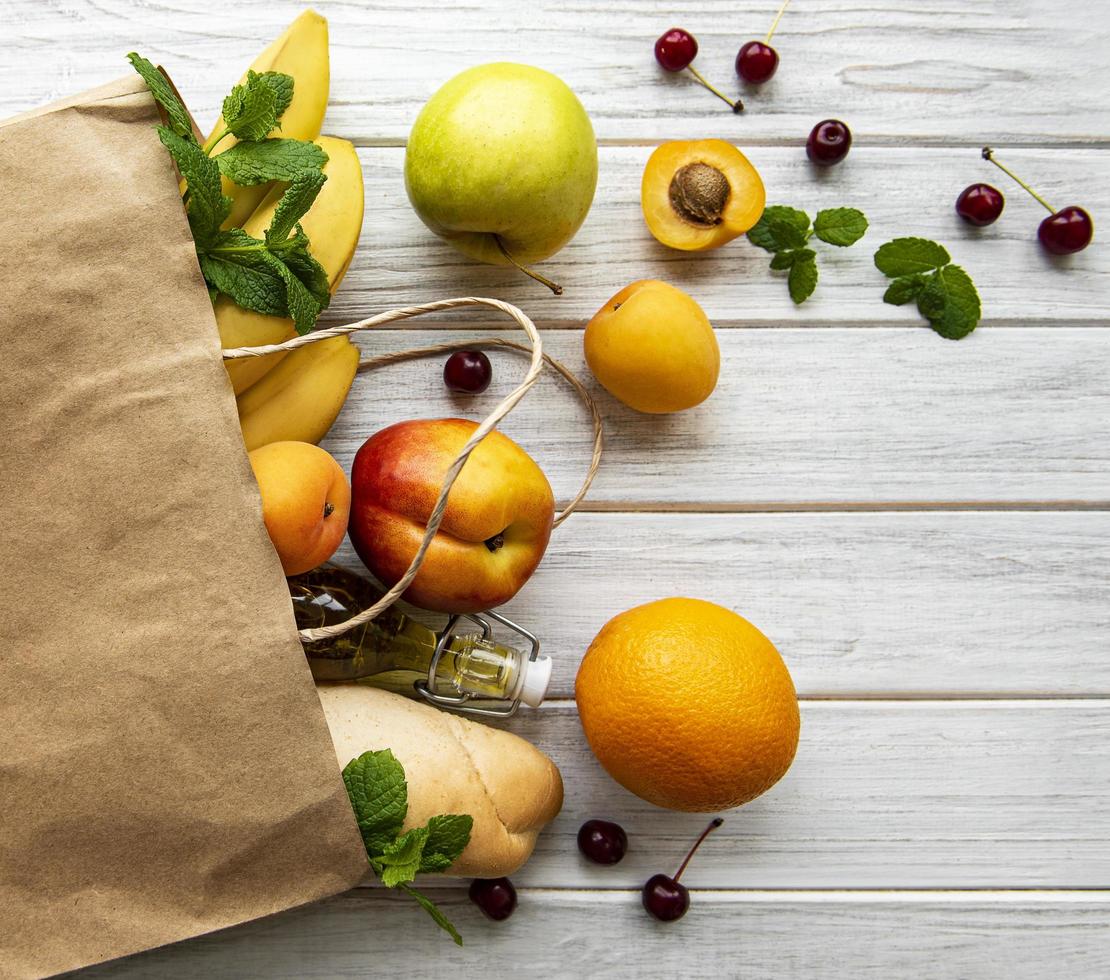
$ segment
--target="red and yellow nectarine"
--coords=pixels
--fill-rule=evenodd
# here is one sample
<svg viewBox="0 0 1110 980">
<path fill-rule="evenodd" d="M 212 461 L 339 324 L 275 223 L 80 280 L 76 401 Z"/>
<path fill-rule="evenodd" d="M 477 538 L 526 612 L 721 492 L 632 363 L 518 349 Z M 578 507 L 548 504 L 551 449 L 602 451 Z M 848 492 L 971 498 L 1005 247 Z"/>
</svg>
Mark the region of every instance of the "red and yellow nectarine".
<svg viewBox="0 0 1110 980">
<path fill-rule="evenodd" d="M 461 471 L 451 491 L 442 524 L 404 598 L 422 608 L 451 613 L 477 612 L 505 603 L 523 586 L 543 557 L 552 528 L 554 505 L 552 490 L 542 470 L 528 454 L 510 438 L 495 430 L 480 442 Z M 349 530 L 352 543 L 369 570 L 388 587 L 400 580 L 418 549 L 448 467 L 478 426 L 464 419 L 402 421 L 375 434 L 358 450 L 352 469 L 352 511 Z"/>
</svg>

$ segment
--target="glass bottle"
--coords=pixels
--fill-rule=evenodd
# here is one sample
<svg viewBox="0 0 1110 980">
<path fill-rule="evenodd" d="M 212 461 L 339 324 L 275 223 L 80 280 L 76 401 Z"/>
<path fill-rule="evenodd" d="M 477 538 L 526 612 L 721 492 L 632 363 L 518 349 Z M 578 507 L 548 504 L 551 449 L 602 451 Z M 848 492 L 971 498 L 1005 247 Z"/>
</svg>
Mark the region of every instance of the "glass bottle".
<svg viewBox="0 0 1110 980">
<path fill-rule="evenodd" d="M 491 701 L 516 703 L 541 704 L 551 676 L 551 661 L 548 657 L 531 656 L 493 639 L 489 625 L 479 617 L 472 618 L 482 633 L 454 633 L 455 618 L 440 633 L 410 617 L 394 604 L 372 620 L 330 640 L 303 644 L 315 679 L 329 681 L 363 681 L 410 694 L 418 684 L 428 685 L 430 668 L 437 649 L 443 645 L 433 684 L 424 696 L 435 703 L 485 713 L 478 705 Z M 288 580 L 298 628 L 305 629 L 340 623 L 375 603 L 384 593 L 370 579 L 335 564 L 326 563 L 319 568 Z M 494 613 L 486 613 L 529 639 L 537 650 L 537 640 Z"/>
</svg>

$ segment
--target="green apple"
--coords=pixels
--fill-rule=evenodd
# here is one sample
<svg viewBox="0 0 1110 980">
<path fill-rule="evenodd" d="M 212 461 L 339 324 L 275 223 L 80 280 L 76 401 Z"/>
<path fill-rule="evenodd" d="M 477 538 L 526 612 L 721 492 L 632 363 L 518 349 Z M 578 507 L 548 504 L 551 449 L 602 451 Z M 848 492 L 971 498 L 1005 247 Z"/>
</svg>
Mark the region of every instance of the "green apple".
<svg viewBox="0 0 1110 980">
<path fill-rule="evenodd" d="M 597 146 L 591 122 L 579 100 L 565 83 L 546 70 L 513 63 L 494 63 L 468 69 L 444 84 L 423 107 L 410 133 L 405 160 L 405 182 L 410 201 L 425 225 L 465 254 L 486 263 L 524 265 L 551 257 L 573 237 L 589 211 L 597 181 Z"/>
</svg>

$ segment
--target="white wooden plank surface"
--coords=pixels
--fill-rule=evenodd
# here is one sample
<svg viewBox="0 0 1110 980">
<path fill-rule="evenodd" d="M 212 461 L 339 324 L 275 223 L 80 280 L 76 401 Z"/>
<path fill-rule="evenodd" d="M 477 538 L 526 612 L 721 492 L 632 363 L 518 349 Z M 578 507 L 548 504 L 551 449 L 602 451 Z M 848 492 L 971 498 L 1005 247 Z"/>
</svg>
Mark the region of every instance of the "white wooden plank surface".
<svg viewBox="0 0 1110 980">
<path fill-rule="evenodd" d="M 546 349 L 592 383 L 606 419 L 606 454 L 590 498 L 594 505 L 660 502 L 720 506 L 847 502 L 869 506 L 906 501 L 1109 501 L 1110 493 L 1110 330 L 1005 328 L 983 330 L 958 343 L 942 340 L 925 327 L 876 331 L 841 328 L 719 331 L 723 367 L 716 392 L 698 409 L 669 416 L 644 416 L 620 405 L 590 379 L 577 331 L 544 331 Z M 404 418 L 458 415 L 480 418 L 523 376 L 524 362 L 512 354 L 494 354 L 496 381 L 480 399 L 452 396 L 443 388 L 440 359 L 427 359 L 381 369 L 359 379 L 326 444 L 346 466 L 365 438 L 384 425 Z M 503 430 L 523 444 L 549 472 L 558 495 L 566 497 L 577 488 L 589 457 L 591 429 L 571 390 L 553 374 L 505 422 Z M 368 354 L 421 346 L 457 335 L 409 329 L 365 336 L 359 341 Z"/>
<path fill-rule="evenodd" d="M 578 662 L 598 630 L 615 612 L 616 595 L 622 608 L 670 595 L 693 595 L 724 604 L 766 629 L 783 654 L 802 697 L 881 697 L 1105 695 L 1110 691 L 1107 633 L 1110 628 L 1110 513 L 1046 512 L 968 512 L 740 514 L 580 514 L 557 530 L 540 570 L 504 612 L 542 637 L 545 652 L 555 659 L 551 696 L 571 697 Z M 338 558 L 353 568 L 361 567 L 349 547 Z"/>
<path fill-rule="evenodd" d="M 912 307 L 896 308 L 881 302 L 887 281 L 872 264 L 876 247 L 897 236 L 918 235 L 941 241 L 974 278 L 982 296 L 985 325 L 1106 323 L 1110 313 L 1110 250 L 1096 247 L 1066 258 L 1049 258 L 1036 243 L 1036 230 L 1045 210 L 981 159 L 977 148 L 854 148 L 842 166 L 815 174 L 801 147 L 751 146 L 739 139 L 764 179 L 769 202 L 806 208 L 811 216 L 824 207 L 859 206 L 872 225 L 864 239 L 847 250 L 818 244 L 821 279 L 814 296 L 799 308 L 790 301 L 783 275 L 768 271 L 769 254 L 741 240 L 709 253 L 682 253 L 659 246 L 644 225 L 639 198 L 641 178 L 651 146 L 600 148 L 599 183 L 591 213 L 572 243 L 541 267 L 566 289 L 559 298 L 513 269 L 478 265 L 429 233 L 408 204 L 403 182 L 403 147 L 369 148 L 360 151 L 366 182 L 366 215 L 359 255 L 328 313 L 329 322 L 347 322 L 385 309 L 453 295 L 492 295 L 518 304 L 543 325 L 581 326 L 615 292 L 635 279 L 661 278 L 691 293 L 717 326 L 924 325 Z M 1110 213 L 1110 155 L 1096 150 L 1030 150 L 1009 151 L 1005 157 L 1058 206 L 1080 202 L 1097 215 Z M 998 184 L 1007 196 L 1006 210 L 995 226 L 973 230 L 954 215 L 955 198 L 968 183 L 984 180 Z M 474 317 L 503 326 L 480 311 Z M 454 323 L 466 312 L 443 315 Z"/>
<path fill-rule="evenodd" d="M 375 3 L 318 3 L 331 22 L 333 83 L 329 123 L 336 132 L 373 141 L 404 139 L 420 106 L 445 79 L 476 62 L 506 60 L 534 63 L 559 73 L 582 98 L 602 138 L 643 140 L 700 136 L 802 140 L 815 122 L 830 115 L 846 117 L 860 142 L 902 142 L 913 138 L 975 146 L 981 142 L 1106 143 L 1105 94 L 1110 80 L 1105 19 L 1082 14 L 1102 7 L 1101 1 L 1066 12 L 1055 3 L 922 0 L 878 0 L 864 5 L 847 0 L 799 3 L 785 15 L 776 38 L 783 61 L 773 82 L 749 95 L 750 110 L 738 118 L 690 79 L 668 76 L 657 67 L 651 50 L 656 37 L 676 23 L 695 33 L 702 47 L 696 65 L 730 91 L 741 91 L 732 64 L 740 43 L 765 34 L 777 5 L 773 0 L 701 0 L 665 6 L 637 1 L 516 3 L 512 0 L 467 4 L 381 0 Z M 136 47 L 165 63 L 201 118 L 215 117 L 218 102 L 249 61 L 246 52 L 277 35 L 305 4 L 296 0 L 242 0 L 216 8 L 203 0 L 16 0 L 6 3 L 4 59 L 0 60 L 0 112 L 5 113 L 123 74 L 123 55 Z"/>
<path fill-rule="evenodd" d="M 801 751 L 787 776 L 768 793 L 726 817 L 723 827 L 709 838 L 688 872 L 691 888 L 1108 888 L 1110 879 L 1110 741 L 1105 737 L 1110 718 L 1110 701 L 1060 699 L 1040 701 L 803 701 Z M 521 714 L 507 726 L 543 746 L 567 776 L 564 811 L 540 838 L 533 858 L 513 879 L 525 887 L 639 887 L 652 873 L 677 866 L 706 821 L 705 815 L 673 813 L 653 807 L 615 785 L 588 751 L 572 704 L 555 704 Z M 581 822 L 594 817 L 616 820 L 629 832 L 630 851 L 619 865 L 603 869 L 579 858 L 574 839 Z"/>
<path fill-rule="evenodd" d="M 467 945 L 461 950 L 420 923 L 421 912 L 398 896 L 367 889 L 240 928 L 87 971 L 90 980 L 157 978 L 164 980 L 267 978 L 271 980 L 326 980 L 372 976 L 408 980 L 509 976 L 539 980 L 565 976 L 621 980 L 670 975 L 704 980 L 730 977 L 822 980 L 837 975 L 855 980 L 962 980 L 993 977 L 1028 980 L 1062 977 L 1091 980 L 1110 974 L 1110 916 L 1105 902 L 1089 892 L 851 893 L 694 892 L 692 910 L 680 923 L 664 925 L 647 921 L 634 892 L 521 891 L 518 911 L 506 923 L 488 923 L 457 891 L 432 893 L 462 930 Z"/>
<path fill-rule="evenodd" d="M 736 45 L 767 30 L 774 0 L 700 0 L 666 8 L 637 2 L 431 4 L 380 0 L 319 5 L 331 22 L 333 86 L 327 129 L 359 142 L 368 185 L 363 245 L 328 322 L 447 295 L 488 293 L 520 304 L 540 321 L 549 350 L 581 371 L 580 326 L 612 292 L 634 278 L 661 277 L 692 292 L 720 329 L 724 368 L 718 393 L 698 411 L 663 420 L 634 415 L 600 392 L 609 448 L 589 507 L 556 535 L 547 562 L 509 612 L 540 631 L 558 664 L 556 693 L 569 695 L 575 662 L 599 625 L 617 610 L 658 595 L 688 591 L 732 605 L 762 626 L 783 649 L 805 700 L 799 761 L 776 790 L 728 818 L 689 873 L 697 906 L 670 930 L 644 918 L 632 890 L 650 873 L 674 867 L 703 818 L 651 809 L 614 785 L 587 752 L 570 701 L 524 714 L 511 725 L 552 753 L 567 777 L 567 807 L 521 876 L 522 907 L 508 924 L 485 924 L 455 885 L 436 892 L 472 942 L 462 951 L 429 931 L 417 910 L 376 888 L 90 972 L 125 977 L 583 976 L 636 977 L 667 972 L 696 977 L 1104 977 L 1110 970 L 1110 702 L 1107 698 L 1110 384 L 1106 380 L 1110 254 L 1101 244 L 1067 260 L 1046 260 L 1032 241 L 1040 209 L 979 162 L 975 148 L 990 142 L 1057 204 L 1084 203 L 1098 220 L 1110 208 L 1109 7 L 1101 0 L 1071 14 L 1048 2 L 795 0 L 777 36 L 781 71 L 737 119 L 686 78 L 663 76 L 650 56 L 653 38 L 676 22 L 700 37 L 699 67 L 728 87 Z M 442 81 L 468 64 L 500 59 L 538 63 L 559 73 L 583 97 L 603 145 L 596 207 L 576 240 L 544 268 L 568 288 L 558 299 L 507 271 L 473 265 L 430 236 L 408 208 L 400 178 L 404 138 L 421 104 Z M 123 74 L 132 47 L 164 62 L 203 120 L 252 56 L 302 9 L 298 0 L 244 0 L 217 12 L 201 0 L 1 0 L 0 116 Z M 668 254 L 646 234 L 637 202 L 642 163 L 658 141 L 699 136 L 730 137 L 752 155 L 775 203 L 862 206 L 873 228 L 856 248 L 822 256 L 822 282 L 813 300 L 796 310 L 761 254 L 740 242 L 707 256 Z M 873 247 L 903 233 L 940 239 L 978 281 L 986 313 L 979 333 L 957 346 L 916 326 L 912 311 L 883 306 Z M 401 417 L 481 413 L 496 396 L 456 401 L 445 395 L 433 360 L 362 380 L 328 444 L 345 464 L 368 433 Z M 589 435 L 569 395 L 549 379 L 504 427 L 540 459 L 563 498 L 575 488 Z M 634 839 L 626 863 L 608 871 L 584 865 L 573 848 L 574 830 L 589 815 L 621 819 Z M 833 114 L 850 122 L 856 143 L 844 166 L 815 175 L 800 147 L 812 123 Z M 469 333 L 506 329 L 482 314 L 417 323 L 363 340 L 373 352 Z M 1007 212 L 995 227 L 972 232 L 951 214 L 962 186 L 985 178 L 1006 190 Z M 495 356 L 496 389 L 504 391 L 520 363 Z"/>
</svg>

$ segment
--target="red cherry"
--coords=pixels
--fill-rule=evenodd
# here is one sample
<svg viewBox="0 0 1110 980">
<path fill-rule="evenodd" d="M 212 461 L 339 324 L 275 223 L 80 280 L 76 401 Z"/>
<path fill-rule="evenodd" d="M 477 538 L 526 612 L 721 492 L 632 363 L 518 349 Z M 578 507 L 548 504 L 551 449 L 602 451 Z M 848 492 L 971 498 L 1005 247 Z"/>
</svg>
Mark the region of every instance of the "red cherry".
<svg viewBox="0 0 1110 980">
<path fill-rule="evenodd" d="M 741 47 L 737 56 L 735 66 L 737 74 L 745 81 L 751 84 L 761 84 L 767 81 L 774 75 L 779 63 L 779 56 L 773 47 L 761 41 L 755 40 L 746 43 Z"/>
<path fill-rule="evenodd" d="M 984 147 L 981 155 L 1009 176 L 1050 212 L 1049 217 L 1044 219 L 1038 227 L 1038 240 L 1044 249 L 1053 254 L 1065 255 L 1081 251 L 1089 245 L 1093 237 L 1093 220 L 1086 210 L 1074 204 L 1057 211 L 1028 184 L 994 158 L 991 147 Z"/>
<path fill-rule="evenodd" d="M 965 188 L 958 197 L 955 208 L 957 214 L 968 223 L 978 226 L 986 226 L 995 222 L 1002 213 L 1004 206 L 1004 198 L 1000 191 L 990 185 L 983 183 L 976 183 Z"/>
<path fill-rule="evenodd" d="M 693 845 L 675 875 L 671 877 L 661 873 L 652 876 L 642 888 L 642 903 L 646 911 L 658 920 L 667 922 L 677 920 L 686 914 L 690 903 L 689 891 L 679 880 L 694 854 L 708 835 L 723 824 L 723 819 L 718 817 L 712 820 Z"/>
<path fill-rule="evenodd" d="M 685 915 L 689 908 L 690 900 L 688 889 L 676 880 L 661 873 L 653 876 L 644 884 L 642 891 L 642 902 L 646 911 L 656 919 L 666 922 L 675 921 Z"/>
<path fill-rule="evenodd" d="M 468 893 L 470 898 L 488 918 L 494 921 L 502 921 L 511 916 L 517 905 L 517 895 L 514 887 L 507 877 L 492 879 L 476 879 L 472 881 Z"/>
<path fill-rule="evenodd" d="M 1093 222 L 1088 212 L 1081 207 L 1072 205 L 1064 208 L 1045 218 L 1038 227 L 1038 238 L 1042 246 L 1051 253 L 1061 255 L 1076 253 L 1086 248 L 1091 242 L 1093 235 Z"/>
<path fill-rule="evenodd" d="M 665 69 L 672 72 L 679 72 L 688 67 L 697 55 L 698 46 L 695 38 L 685 30 L 678 28 L 672 28 L 662 35 L 655 43 L 655 56 L 659 64 Z"/>
<path fill-rule="evenodd" d="M 596 819 L 586 820 L 579 830 L 577 837 L 578 846 L 583 855 L 596 863 L 606 865 L 615 864 L 622 860 L 627 850 L 628 842 L 626 833 L 621 826 L 613 822 Z"/>
<path fill-rule="evenodd" d="M 832 166 L 842 161 L 850 149 L 852 138 L 850 130 L 842 121 L 829 119 L 816 124 L 808 137 L 806 147 L 807 155 L 812 162 L 820 166 Z"/>
<path fill-rule="evenodd" d="M 464 350 L 453 353 L 445 363 L 443 374 L 445 385 L 454 392 L 476 394 L 485 391 L 491 382 L 492 370 L 488 357 L 482 351 Z"/>
<path fill-rule="evenodd" d="M 687 70 L 706 88 L 727 104 L 736 113 L 743 111 L 743 103 L 739 100 L 733 101 L 708 82 L 692 65 L 698 51 L 696 39 L 688 32 L 680 28 L 672 28 L 656 40 L 654 49 L 656 60 L 666 71 L 675 72 Z"/>
<path fill-rule="evenodd" d="M 735 69 L 740 78 L 750 84 L 761 84 L 769 80 L 776 72 L 779 61 L 778 53 L 769 45 L 782 16 L 790 0 L 783 0 L 770 28 L 763 41 L 755 40 L 745 43 L 738 52 L 735 63 Z"/>
</svg>

